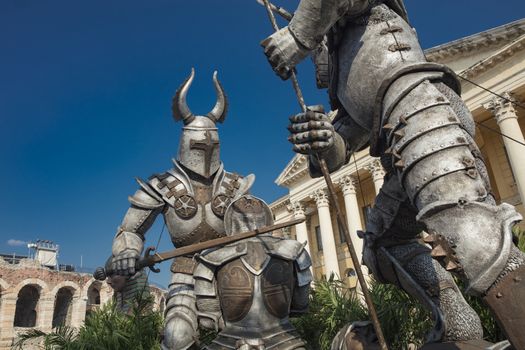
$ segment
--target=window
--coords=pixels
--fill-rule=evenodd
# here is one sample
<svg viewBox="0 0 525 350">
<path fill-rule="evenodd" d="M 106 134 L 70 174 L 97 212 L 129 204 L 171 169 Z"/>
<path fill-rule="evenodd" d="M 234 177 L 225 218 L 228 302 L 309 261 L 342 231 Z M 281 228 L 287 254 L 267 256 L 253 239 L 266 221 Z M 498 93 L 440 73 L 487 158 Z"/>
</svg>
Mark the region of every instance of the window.
<svg viewBox="0 0 525 350">
<path fill-rule="evenodd" d="M 322 239 L 320 226 L 316 226 L 315 229 L 315 234 L 317 243 L 317 247 L 318 251 L 323 251 Z"/>
<path fill-rule="evenodd" d="M 356 271 L 352 268 L 348 268 L 350 269 L 347 269 L 345 273 L 346 277 L 350 278 L 352 277 L 356 277 Z"/>
</svg>

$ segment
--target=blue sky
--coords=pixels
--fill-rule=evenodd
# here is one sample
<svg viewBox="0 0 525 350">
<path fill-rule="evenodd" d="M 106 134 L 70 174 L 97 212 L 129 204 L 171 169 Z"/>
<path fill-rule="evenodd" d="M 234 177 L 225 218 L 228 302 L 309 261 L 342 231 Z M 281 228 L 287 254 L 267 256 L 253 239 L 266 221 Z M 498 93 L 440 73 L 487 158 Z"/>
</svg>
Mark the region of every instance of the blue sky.
<svg viewBox="0 0 525 350">
<path fill-rule="evenodd" d="M 170 112 L 171 96 L 193 66 L 196 70 L 196 77 L 189 95 L 189 104 L 195 113 L 205 113 L 214 105 L 215 97 L 211 80 L 212 72 L 217 69 L 230 101 L 230 111 L 224 124 L 220 128 L 222 157 L 227 169 L 242 174 L 254 173 L 258 176 L 252 192 L 270 202 L 287 193 L 273 182 L 293 155 L 286 139 L 287 116 L 298 112 L 298 107 L 289 82 L 282 82 L 273 74 L 258 43 L 272 31 L 264 10 L 255 0 L 201 1 L 160 0 L 70 1 L 2 0 L 0 4 L 0 253 L 26 253 L 26 248 L 8 240 L 30 241 L 38 238 L 53 240 L 61 246 L 60 261 L 79 265 L 82 254 L 85 266 L 94 267 L 103 263 L 110 252 L 113 235 L 128 205 L 126 197 L 136 189 L 135 176 L 146 178 L 153 173 L 167 170 L 177 149 L 180 126 L 173 121 Z M 423 47 L 427 48 L 519 19 L 525 14 L 525 3 L 521 0 L 508 0 L 504 2 L 455 0 L 429 1 L 406 0 L 410 18 L 417 30 Z M 315 89 L 312 64 L 307 62 L 299 66 L 299 78 L 308 104 L 326 103 L 326 93 Z M 148 244 L 155 244 L 162 227 L 159 220 L 148 235 Z M 154 281 L 167 285 L 168 264 L 163 264 L 161 275 L 153 276 Z M 284 0 L 276 3 L 293 11 L 297 1 Z M 161 249 L 170 249 L 171 245 L 164 231 Z"/>
</svg>

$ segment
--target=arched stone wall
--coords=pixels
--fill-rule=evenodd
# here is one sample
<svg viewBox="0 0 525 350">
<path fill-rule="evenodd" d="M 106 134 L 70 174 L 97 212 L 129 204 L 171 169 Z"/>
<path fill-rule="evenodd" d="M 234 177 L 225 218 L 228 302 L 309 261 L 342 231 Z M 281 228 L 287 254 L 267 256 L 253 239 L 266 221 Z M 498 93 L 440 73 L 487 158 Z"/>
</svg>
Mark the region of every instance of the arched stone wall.
<svg viewBox="0 0 525 350">
<path fill-rule="evenodd" d="M 28 284 L 21 288 L 17 295 L 17 299 L 13 324 L 14 327 L 23 327 L 25 328 L 36 327 L 39 316 L 40 307 L 41 289 L 38 285 Z"/>
<path fill-rule="evenodd" d="M 10 336 L 12 334 L 8 330 L 12 328 L 13 323 L 9 315 L 14 313 L 15 305 L 15 301 L 13 296 L 9 292 L 11 286 L 7 282 L 0 278 L 0 347 L 4 344 L 4 339 Z"/>
<path fill-rule="evenodd" d="M 90 305 L 100 305 L 101 303 L 101 297 L 100 292 L 102 287 L 102 283 L 98 281 L 94 281 L 91 285 L 90 284 L 87 290 L 87 304 Z"/>
<path fill-rule="evenodd" d="M 47 326 L 53 328 L 62 324 L 70 326 L 77 327 L 81 325 L 83 321 L 85 312 L 86 299 L 82 297 L 82 290 L 79 285 L 71 281 L 63 281 L 55 286 L 50 293 L 50 298 L 52 301 L 52 310 L 50 319 Z"/>
<path fill-rule="evenodd" d="M 73 307 L 73 296 L 75 292 L 71 287 L 61 287 L 57 292 L 55 297 L 55 301 L 53 311 L 52 328 L 63 326 L 71 326 Z"/>
</svg>

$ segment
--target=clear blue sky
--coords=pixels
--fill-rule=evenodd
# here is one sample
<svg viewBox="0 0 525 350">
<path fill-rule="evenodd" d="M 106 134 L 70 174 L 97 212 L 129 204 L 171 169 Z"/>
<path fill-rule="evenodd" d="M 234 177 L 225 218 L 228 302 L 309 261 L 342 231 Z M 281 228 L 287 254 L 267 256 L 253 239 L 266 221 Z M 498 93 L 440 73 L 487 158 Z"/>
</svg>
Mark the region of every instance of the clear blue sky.
<svg viewBox="0 0 525 350">
<path fill-rule="evenodd" d="M 135 191 L 134 176 L 145 178 L 170 167 L 170 159 L 176 154 L 180 125 L 174 123 L 170 113 L 171 96 L 192 68 L 196 67 L 196 78 L 189 96 L 189 104 L 194 112 L 205 113 L 214 105 L 215 97 L 211 81 L 212 71 L 217 69 L 230 100 L 230 111 L 224 125 L 220 127 L 222 154 L 226 169 L 243 174 L 254 173 L 258 176 L 252 192 L 270 202 L 285 194 L 286 190 L 275 185 L 274 180 L 292 156 L 286 132 L 287 117 L 299 111 L 290 84 L 279 80 L 267 64 L 258 42 L 272 32 L 265 11 L 253 0 L 204 1 L 158 0 L 71 1 L 2 0 L 0 6 L 0 253 L 26 253 L 26 247 L 9 245 L 8 240 L 30 241 L 39 238 L 52 240 L 61 245 L 60 262 L 78 264 L 82 254 L 85 266 L 94 267 L 103 263 L 110 252 L 112 238 L 128 205 L 127 196 Z M 410 18 L 417 29 L 423 47 L 427 48 L 519 19 L 525 15 L 524 0 L 488 1 L 456 0 L 428 1 L 406 0 Z M 326 93 L 315 89 L 312 65 L 308 62 L 298 68 L 307 103 L 312 104 L 326 103 Z M 148 243 L 155 244 L 162 226 L 157 223 L 148 236 Z M 167 285 L 168 264 L 163 264 L 163 273 L 152 280 Z M 283 0 L 277 3 L 293 11 L 298 1 Z M 172 248 L 165 232 L 161 245 L 162 250 Z"/>
</svg>

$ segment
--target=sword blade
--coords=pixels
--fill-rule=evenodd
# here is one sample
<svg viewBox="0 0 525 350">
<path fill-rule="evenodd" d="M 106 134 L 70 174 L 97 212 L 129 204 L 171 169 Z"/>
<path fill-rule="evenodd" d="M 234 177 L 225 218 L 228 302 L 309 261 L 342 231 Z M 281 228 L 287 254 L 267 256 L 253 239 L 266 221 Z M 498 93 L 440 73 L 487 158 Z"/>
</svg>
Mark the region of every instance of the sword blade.
<svg viewBox="0 0 525 350">
<path fill-rule="evenodd" d="M 267 226 L 251 231 L 245 232 L 231 236 L 224 237 L 202 242 L 161 253 L 155 253 L 152 255 L 148 254 L 153 250 L 148 248 L 144 257 L 136 262 L 136 269 L 141 269 L 153 266 L 158 263 L 181 256 L 191 255 L 202 251 L 208 249 L 221 246 L 239 241 L 286 227 L 295 225 L 304 222 L 305 218 L 303 218 Z"/>
</svg>

